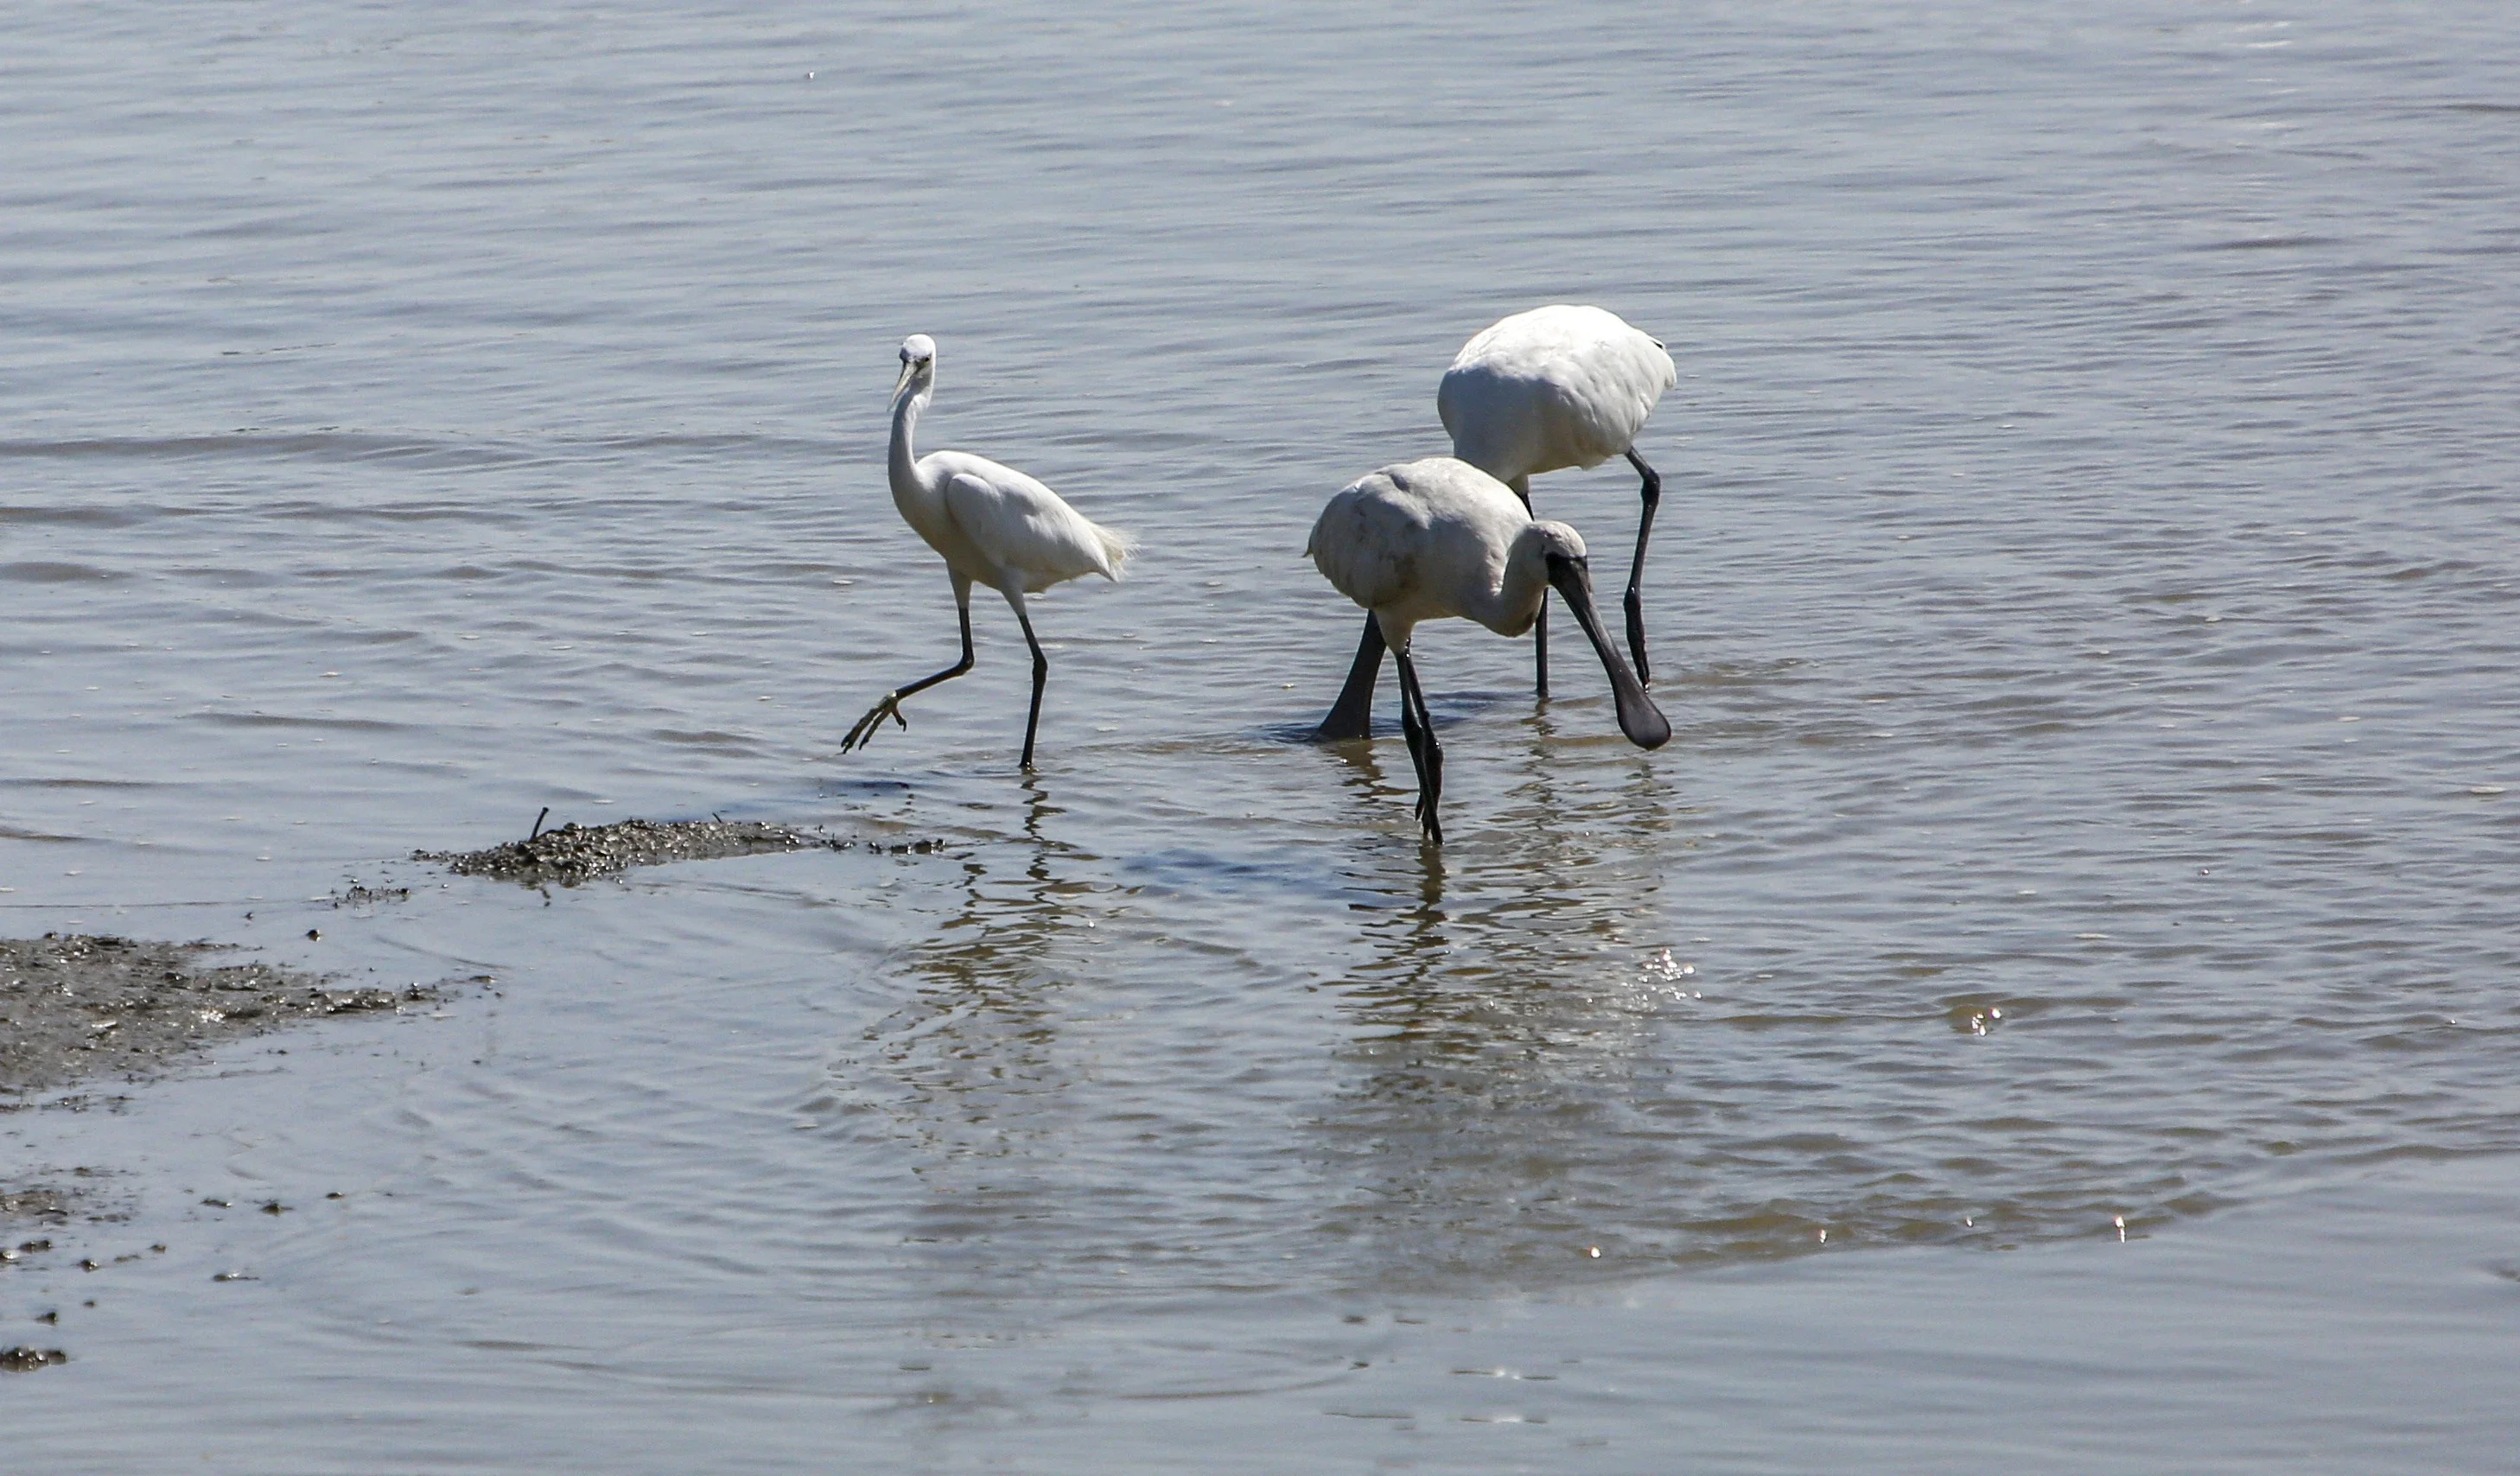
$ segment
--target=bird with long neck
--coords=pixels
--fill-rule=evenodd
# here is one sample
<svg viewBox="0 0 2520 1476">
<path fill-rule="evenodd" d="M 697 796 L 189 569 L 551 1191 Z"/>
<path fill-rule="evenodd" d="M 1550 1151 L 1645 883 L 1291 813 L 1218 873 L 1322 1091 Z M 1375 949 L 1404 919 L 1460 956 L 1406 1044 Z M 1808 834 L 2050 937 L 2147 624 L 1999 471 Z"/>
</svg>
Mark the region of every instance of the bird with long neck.
<svg viewBox="0 0 2520 1476">
<path fill-rule="evenodd" d="M 1469 464 L 1446 457 L 1381 468 L 1334 495 L 1315 524 L 1306 551 L 1328 581 L 1368 611 L 1369 620 L 1395 657 L 1402 691 L 1401 723 L 1419 784 L 1416 813 L 1428 838 L 1441 844 L 1442 753 L 1412 657 L 1414 627 L 1429 619 L 1464 617 L 1511 639 L 1532 630 L 1551 587 L 1559 592 L 1597 651 L 1611 685 L 1620 729 L 1637 746 L 1653 749 L 1670 739 L 1671 726 L 1604 634 L 1594 602 L 1587 550 L 1578 532 L 1564 523 L 1534 520 L 1509 487 Z"/>
<path fill-rule="evenodd" d="M 892 394 L 888 476 L 894 502 L 904 520 L 945 560 L 953 587 L 961 635 L 961 655 L 957 664 L 885 693 L 852 728 L 841 743 L 843 753 L 865 746 L 887 717 L 906 730 L 899 704 L 908 696 L 971 670 L 974 660 L 968 595 L 974 582 L 1000 592 L 1015 614 L 1032 656 L 1032 693 L 1019 766 L 1030 771 L 1049 665 L 1029 618 L 1025 596 L 1093 573 L 1116 581 L 1137 544 L 1131 536 L 1089 521 L 1041 481 L 986 458 L 951 450 L 917 456 L 913 442 L 918 420 L 934 395 L 936 345 L 926 335 L 913 335 L 900 344 L 901 374 Z"/>
</svg>

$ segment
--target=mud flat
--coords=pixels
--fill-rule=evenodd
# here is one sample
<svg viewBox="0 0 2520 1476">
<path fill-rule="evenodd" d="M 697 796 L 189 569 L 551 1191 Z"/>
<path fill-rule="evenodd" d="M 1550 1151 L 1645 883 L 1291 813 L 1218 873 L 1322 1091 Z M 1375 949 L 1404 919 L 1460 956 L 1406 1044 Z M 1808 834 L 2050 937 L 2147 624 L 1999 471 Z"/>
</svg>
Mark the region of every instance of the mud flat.
<svg viewBox="0 0 2520 1476">
<path fill-rule="evenodd" d="M 52 1095 L 99 1079 L 137 1082 L 160 1075 L 215 1044 L 341 1013 L 386 1011 L 442 997 L 435 987 L 341 988 L 316 976 L 257 962 L 215 962 L 237 949 L 207 942 L 175 943 L 77 934 L 47 934 L 39 938 L 0 939 L 0 1112 L 39 1105 L 80 1106 L 85 1096 Z M 56 1247 L 48 1230 L 70 1223 L 120 1220 L 128 1211 L 92 1184 L 104 1171 L 80 1167 L 57 1179 L 0 1182 L 0 1268 L 38 1263 Z M 62 1349 L 35 1345 L 0 1345 L 0 1372 L 30 1372 L 68 1361 Z M 58 1311 L 37 1319 L 55 1323 Z"/>
<path fill-rule="evenodd" d="M 21 1239 L 27 1230 L 67 1225 L 74 1215 L 94 1219 L 119 1218 L 100 1212 L 82 1191 L 50 1185 L 0 1185 L 0 1268 L 14 1268 L 56 1248 L 49 1233 Z M 59 1347 L 13 1344 L 0 1347 L 0 1372 L 29 1372 L 69 1361 L 67 1352 Z M 34 1318 L 40 1323 L 58 1327 L 60 1318 L 58 1308 Z"/>
<path fill-rule="evenodd" d="M 845 851 L 858 843 L 816 831 L 769 822 L 688 821 L 663 823 L 635 819 L 590 828 L 571 824 L 532 833 L 525 839 L 469 852 L 420 851 L 412 859 L 438 863 L 460 874 L 489 876 L 532 885 L 572 885 L 638 867 L 813 849 Z M 881 847 L 869 841 L 869 849 L 932 850 L 942 842 L 920 841 Z"/>
<path fill-rule="evenodd" d="M 398 990 L 334 987 L 319 977 L 253 961 L 220 964 L 209 962 L 236 949 L 206 942 L 170 943 L 107 936 L 46 934 L 38 939 L 0 939 L 0 1108 L 28 1096 L 95 1078 L 147 1079 L 212 1045 L 311 1019 L 348 1012 L 386 1010 L 440 997 L 434 988 L 420 985 Z"/>
</svg>

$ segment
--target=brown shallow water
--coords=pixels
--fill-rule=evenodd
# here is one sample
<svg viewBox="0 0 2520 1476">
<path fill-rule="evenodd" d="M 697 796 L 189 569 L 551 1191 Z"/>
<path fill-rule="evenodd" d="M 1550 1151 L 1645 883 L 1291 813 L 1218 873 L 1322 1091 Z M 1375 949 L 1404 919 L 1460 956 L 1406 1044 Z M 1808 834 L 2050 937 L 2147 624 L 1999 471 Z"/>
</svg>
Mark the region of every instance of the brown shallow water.
<svg viewBox="0 0 2520 1476">
<path fill-rule="evenodd" d="M 264 7 L 39 10 L 0 22 L 8 426 L 0 437 L 1 930 L 214 939 L 379 990 L 491 974 L 486 993 L 234 1046 L 111 1110 L 0 1117 L 0 1181 L 59 1185 L 105 1167 L 124 1210 L 0 1277 L 0 1338 L 71 1355 L 0 1386 L 14 1454 L 49 1470 L 1035 1470 L 1314 1469 L 2494 1470 L 2508 1460 L 2515 1344 L 2515 533 L 2520 149 L 2503 7 L 2354 12 L 2239 4 L 2067 16 L 1988 6 L 1428 11 L 403 12 Z M 1462 337 L 1506 310 L 1600 300 L 1673 343 L 1685 376 L 1644 438 L 1668 487 L 1646 600 L 1670 745 L 1635 751 L 1580 668 L 1535 708 L 1523 645 L 1430 626 L 1419 656 L 1448 750 L 1446 847 L 1419 847 L 1399 745 L 1301 744 L 1346 665 L 1356 619 L 1299 557 L 1320 502 L 1366 469 L 1437 449 L 1433 381 Z M 1053 668 L 1038 775 L 1012 774 L 1027 683 L 1011 618 L 978 605 L 979 661 L 869 754 L 834 751 L 869 700 L 953 655 L 946 581 L 893 515 L 879 472 L 892 344 L 917 330 L 941 343 L 929 440 L 1016 462 L 1147 545 L 1130 580 L 1035 602 Z M 560 820 L 772 825 L 876 843 L 646 867 L 541 893 L 406 858 L 516 838 L 545 806 Z M 1535 501 L 1616 550 L 1636 515 L 1630 478 L 1544 477 Z"/>
</svg>

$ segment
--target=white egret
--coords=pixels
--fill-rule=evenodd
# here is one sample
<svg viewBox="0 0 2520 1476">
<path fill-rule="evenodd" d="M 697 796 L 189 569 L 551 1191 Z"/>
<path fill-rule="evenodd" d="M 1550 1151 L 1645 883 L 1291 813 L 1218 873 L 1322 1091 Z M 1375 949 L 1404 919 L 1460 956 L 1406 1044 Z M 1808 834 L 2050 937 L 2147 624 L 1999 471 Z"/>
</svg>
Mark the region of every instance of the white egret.
<svg viewBox="0 0 2520 1476">
<path fill-rule="evenodd" d="M 1558 304 L 1508 316 L 1468 339 L 1438 386 L 1438 410 L 1458 457 L 1508 485 L 1528 510 L 1530 476 L 1567 468 L 1589 468 L 1622 454 L 1641 474 L 1642 516 L 1624 604 L 1628 643 L 1640 681 L 1651 680 L 1642 615 L 1642 570 L 1660 493 L 1659 474 L 1634 450 L 1634 441 L 1663 394 L 1677 382 L 1676 367 L 1664 344 L 1600 307 Z M 1376 624 L 1369 619 L 1347 684 L 1316 734 L 1324 740 L 1366 737 L 1383 645 Z M 1534 622 L 1537 692 L 1548 696 L 1546 605 Z"/>
<path fill-rule="evenodd" d="M 1593 598 L 1587 551 L 1579 534 L 1566 523 L 1536 521 L 1509 487 L 1472 465 L 1449 457 L 1384 467 L 1351 484 L 1331 499 L 1313 528 L 1306 552 L 1332 586 L 1366 608 L 1371 626 L 1395 655 L 1402 691 L 1402 726 L 1420 786 L 1416 812 L 1427 835 L 1439 845 L 1442 754 L 1413 663 L 1411 641 L 1417 623 L 1449 616 L 1472 619 L 1503 636 L 1518 637 L 1533 626 L 1552 585 L 1557 589 L 1596 649 L 1610 680 L 1620 727 L 1631 741 L 1649 750 L 1669 740 L 1670 725 L 1602 632 Z"/>
<path fill-rule="evenodd" d="M 913 429 L 935 389 L 935 343 L 925 335 L 912 335 L 899 347 L 903 368 L 892 397 L 888 473 L 894 501 L 905 521 L 946 560 L 961 627 L 961 658 L 951 667 L 888 693 L 857 722 L 842 742 L 843 753 L 867 744 L 886 717 L 907 729 L 898 704 L 920 691 L 968 672 L 974 662 L 968 599 L 974 582 L 1001 592 L 1019 622 L 1033 660 L 1032 694 L 1020 764 L 1029 771 L 1049 665 L 1030 622 L 1024 597 L 1091 573 L 1115 580 L 1137 545 L 1132 536 L 1092 523 L 1038 479 L 979 456 L 950 451 L 914 456 Z"/>
</svg>

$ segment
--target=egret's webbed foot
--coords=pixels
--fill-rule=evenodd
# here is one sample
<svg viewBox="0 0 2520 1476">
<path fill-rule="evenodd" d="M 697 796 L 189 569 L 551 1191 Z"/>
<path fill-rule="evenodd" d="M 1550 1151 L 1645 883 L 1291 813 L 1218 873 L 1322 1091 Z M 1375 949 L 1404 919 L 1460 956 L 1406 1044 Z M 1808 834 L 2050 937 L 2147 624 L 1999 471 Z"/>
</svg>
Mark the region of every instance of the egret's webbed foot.
<svg viewBox="0 0 2520 1476">
<path fill-rule="evenodd" d="M 840 751 L 846 753 L 867 745 L 880 727 L 882 720 L 888 717 L 906 732 L 907 722 L 898 709 L 903 693 L 897 691 L 885 694 L 878 702 L 857 721 L 843 740 Z"/>
</svg>

